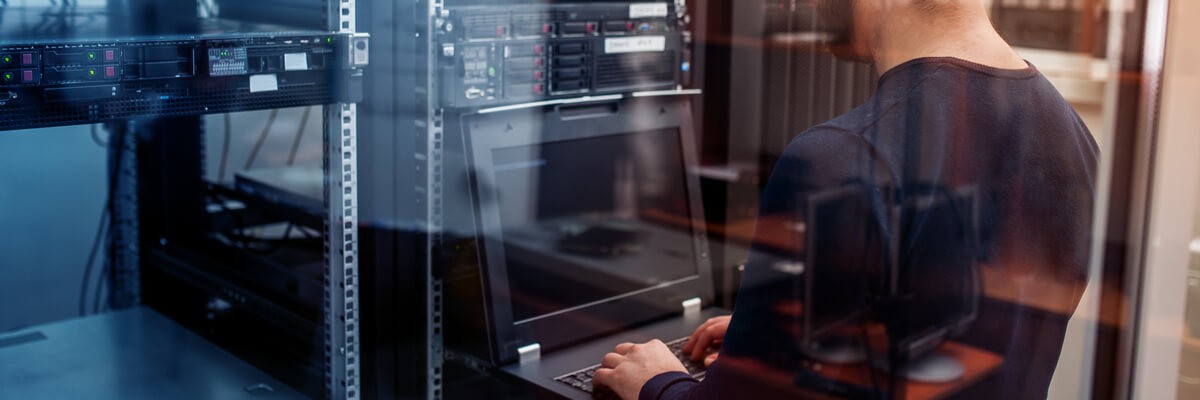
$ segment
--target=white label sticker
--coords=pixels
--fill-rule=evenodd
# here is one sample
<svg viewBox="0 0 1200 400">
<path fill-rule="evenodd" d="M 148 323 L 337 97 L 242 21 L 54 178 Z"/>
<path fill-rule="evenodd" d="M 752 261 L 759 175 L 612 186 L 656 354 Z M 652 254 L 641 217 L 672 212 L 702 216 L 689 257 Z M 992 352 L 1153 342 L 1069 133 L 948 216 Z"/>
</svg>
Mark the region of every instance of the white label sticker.
<svg viewBox="0 0 1200 400">
<path fill-rule="evenodd" d="M 278 85 L 277 76 L 274 74 L 261 74 L 259 75 L 253 75 L 249 77 L 250 92 L 253 93 L 278 90 Z"/>
<path fill-rule="evenodd" d="M 610 54 L 648 52 L 661 52 L 666 50 L 666 38 L 663 36 L 636 36 L 638 37 L 610 38 L 605 40 L 605 53 Z"/>
<path fill-rule="evenodd" d="M 308 64 L 307 53 L 286 53 L 284 56 L 284 67 L 286 71 L 303 70 L 308 70 Z"/>
<path fill-rule="evenodd" d="M 640 18 L 668 17 L 668 3 L 636 3 L 630 5 L 630 18 Z"/>
</svg>

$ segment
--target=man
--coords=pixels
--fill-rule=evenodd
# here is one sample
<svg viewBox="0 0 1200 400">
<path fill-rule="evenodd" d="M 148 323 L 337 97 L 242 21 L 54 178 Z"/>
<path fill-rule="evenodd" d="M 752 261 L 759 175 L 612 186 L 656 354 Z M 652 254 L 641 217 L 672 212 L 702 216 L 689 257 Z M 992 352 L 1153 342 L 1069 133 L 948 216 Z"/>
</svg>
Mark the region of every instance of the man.
<svg viewBox="0 0 1200 400">
<path fill-rule="evenodd" d="M 981 257 L 990 268 L 1018 278 L 1017 297 L 1028 296 L 1030 282 L 1044 282 L 1059 293 L 1038 293 L 1053 298 L 1062 309 L 1074 310 L 1086 279 L 1095 172 L 1098 148 L 1080 118 L 1042 75 L 1018 55 L 993 29 L 983 0 L 815 0 L 826 26 L 843 27 L 838 55 L 873 62 L 881 74 L 877 93 L 858 109 L 800 134 L 787 148 L 763 192 L 757 235 L 776 231 L 763 216 L 790 212 L 802 206 L 795 198 L 854 181 L 869 188 L 973 187 L 978 195 Z M 698 328 L 685 348 L 698 360 L 719 345 L 720 357 L 713 362 L 703 383 L 690 378 L 662 342 L 624 343 L 605 356 L 594 380 L 626 399 L 758 398 L 783 394 L 759 382 L 749 365 L 801 378 L 806 364 L 794 358 L 796 331 L 785 323 L 799 307 L 784 307 L 788 283 L 757 250 L 751 257 L 732 317 L 714 318 Z M 1061 348 L 1066 323 L 1048 321 L 1023 308 L 997 308 L 987 301 L 971 331 L 963 340 L 988 348 L 1006 360 L 984 383 L 989 387 L 969 395 L 997 398 L 1044 398 Z"/>
</svg>

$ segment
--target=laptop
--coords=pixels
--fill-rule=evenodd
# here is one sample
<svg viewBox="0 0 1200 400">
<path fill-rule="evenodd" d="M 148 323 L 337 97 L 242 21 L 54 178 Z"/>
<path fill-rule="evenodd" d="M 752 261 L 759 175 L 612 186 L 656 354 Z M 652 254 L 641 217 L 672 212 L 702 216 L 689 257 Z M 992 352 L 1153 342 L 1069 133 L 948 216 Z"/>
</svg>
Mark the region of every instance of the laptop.
<svg viewBox="0 0 1200 400">
<path fill-rule="evenodd" d="M 728 313 L 710 306 L 714 296 L 698 179 L 694 172 L 697 165 L 689 103 L 685 99 L 627 99 L 608 103 L 518 110 L 472 115 L 463 118 L 474 203 L 485 303 L 484 315 L 491 361 L 507 374 L 565 398 L 586 399 L 605 391 L 592 385 L 591 377 L 603 356 L 620 343 L 659 339 L 669 344 L 684 361 L 681 349 L 689 335 L 706 319 Z M 703 366 L 689 361 L 684 362 L 694 377 L 703 378 Z"/>
</svg>

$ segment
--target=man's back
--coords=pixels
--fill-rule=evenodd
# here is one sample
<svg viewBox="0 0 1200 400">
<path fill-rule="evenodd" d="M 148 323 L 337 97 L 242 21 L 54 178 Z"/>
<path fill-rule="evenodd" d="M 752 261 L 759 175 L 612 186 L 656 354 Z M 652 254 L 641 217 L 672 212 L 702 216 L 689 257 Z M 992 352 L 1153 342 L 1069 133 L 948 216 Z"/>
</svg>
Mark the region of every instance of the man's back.
<svg viewBox="0 0 1200 400">
<path fill-rule="evenodd" d="M 920 58 L 893 68 L 881 78 L 876 96 L 852 112 L 809 130 L 792 141 L 775 168 L 761 199 L 758 235 L 790 231 L 770 224 L 791 224 L 777 215 L 795 215 L 806 208 L 805 196 L 852 184 L 879 190 L 878 210 L 897 198 L 931 194 L 942 189 L 971 188 L 976 195 L 980 241 L 978 250 L 984 267 L 1022 281 L 1055 281 L 1063 291 L 1049 297 L 1059 299 L 1058 309 L 1074 310 L 1085 282 L 1098 148 L 1075 112 L 1036 69 L 1002 70 L 951 58 Z M 781 273 L 773 264 L 780 250 L 756 244 L 721 351 L 721 359 L 751 359 L 796 374 L 805 359 L 798 346 L 802 341 L 795 324 L 794 309 L 784 304 L 797 301 L 798 276 Z M 987 397 L 1006 398 L 1044 397 L 1060 352 L 1067 316 L 1050 320 L 1017 305 L 985 299 L 972 328 L 957 340 L 996 352 L 1006 359 L 1000 370 L 989 379 Z M 744 396 L 753 394 L 753 383 L 730 379 L 729 366 L 717 360 L 704 384 L 674 384 L 663 392 L 663 398 Z M 920 231 L 923 215 L 910 216 L 908 231 Z M 658 377 L 647 384 L 641 394 L 659 393 Z M 863 243 L 864 254 L 873 244 Z M 911 246 L 938 245 L 920 242 Z"/>
</svg>

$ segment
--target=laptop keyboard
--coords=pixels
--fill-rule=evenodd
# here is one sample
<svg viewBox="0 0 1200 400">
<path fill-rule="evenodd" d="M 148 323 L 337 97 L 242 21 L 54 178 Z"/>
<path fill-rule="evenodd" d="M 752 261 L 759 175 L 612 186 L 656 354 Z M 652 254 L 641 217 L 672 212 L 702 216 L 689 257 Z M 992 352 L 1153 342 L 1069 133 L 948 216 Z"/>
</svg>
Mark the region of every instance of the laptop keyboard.
<svg viewBox="0 0 1200 400">
<path fill-rule="evenodd" d="M 583 369 L 560 376 L 555 378 L 555 380 L 592 394 L 597 398 L 617 398 L 607 387 L 594 388 L 592 384 L 592 380 L 595 373 L 602 365 L 596 364 Z M 683 364 L 691 376 L 697 379 L 703 379 L 706 370 L 702 362 L 695 362 L 691 361 L 689 356 L 683 353 L 683 347 L 689 338 L 685 337 L 665 343 L 668 347 Z"/>
</svg>

